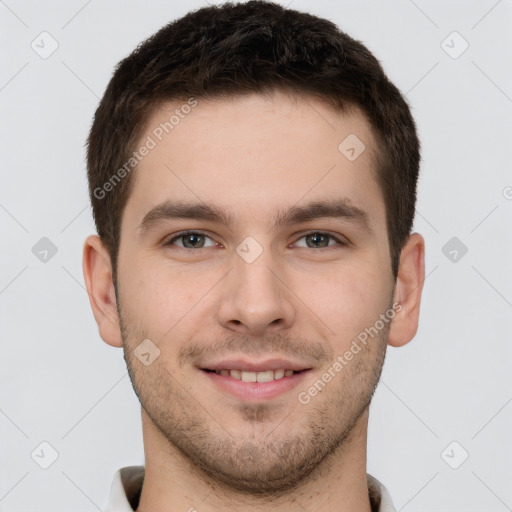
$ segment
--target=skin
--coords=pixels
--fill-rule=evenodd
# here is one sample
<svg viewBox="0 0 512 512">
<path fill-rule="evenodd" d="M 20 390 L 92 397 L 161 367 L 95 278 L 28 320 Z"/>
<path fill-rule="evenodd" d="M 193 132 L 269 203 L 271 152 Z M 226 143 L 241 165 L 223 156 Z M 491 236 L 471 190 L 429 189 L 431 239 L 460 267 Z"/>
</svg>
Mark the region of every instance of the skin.
<svg viewBox="0 0 512 512">
<path fill-rule="evenodd" d="M 417 330 L 424 271 L 424 240 L 417 232 L 411 235 L 402 251 L 397 281 L 392 276 L 383 197 L 375 179 L 372 155 L 376 150 L 370 128 L 359 111 L 340 114 L 315 99 L 274 92 L 271 96 L 251 95 L 229 99 L 199 100 L 196 108 L 145 157 L 136 170 L 136 179 L 122 217 L 117 297 L 113 286 L 110 256 L 96 235 L 87 238 L 84 248 L 84 277 L 101 338 L 110 345 L 123 348 L 133 385 L 141 402 L 146 474 L 138 512 L 217 511 L 256 511 L 299 512 L 370 511 L 366 474 L 368 406 L 380 375 L 387 345 L 402 346 L 413 338 Z M 299 359 L 312 368 L 297 387 L 274 398 L 254 402 L 238 399 L 215 386 L 197 364 L 233 355 L 257 361 L 276 356 Z M 347 219 L 322 218 L 274 229 L 272 225 L 277 211 L 297 205 L 342 197 L 368 213 L 369 232 Z M 239 217 L 233 226 L 203 220 L 169 219 L 141 234 L 137 229 L 148 210 L 168 199 L 216 204 Z M 307 405 L 298 401 L 297 394 L 309 388 L 348 349 L 356 336 L 374 323 L 395 302 L 402 305 L 391 320 Z M 337 148 L 350 133 L 365 143 L 366 150 L 352 163 Z M 157 346 L 161 354 L 146 367 L 133 352 L 146 337 Z M 248 235 L 258 241 L 263 252 L 249 264 L 235 250 Z M 169 102 L 153 113 L 142 141 L 180 105 Z M 201 232 L 191 248 L 182 237 L 165 246 L 179 232 L 190 229 Z M 337 237 L 349 245 L 338 245 L 335 239 L 312 239 L 305 235 L 318 231 Z"/>
</svg>

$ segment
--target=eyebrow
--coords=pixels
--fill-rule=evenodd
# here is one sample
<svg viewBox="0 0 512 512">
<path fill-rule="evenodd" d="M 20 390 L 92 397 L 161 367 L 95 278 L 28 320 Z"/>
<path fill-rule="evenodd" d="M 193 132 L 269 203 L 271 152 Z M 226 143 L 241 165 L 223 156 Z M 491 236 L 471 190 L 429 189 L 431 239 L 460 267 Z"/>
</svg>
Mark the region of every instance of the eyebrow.
<svg viewBox="0 0 512 512">
<path fill-rule="evenodd" d="M 312 202 L 303 206 L 293 206 L 286 210 L 281 210 L 276 213 L 272 227 L 274 229 L 295 224 L 302 223 L 321 218 L 332 218 L 346 220 L 356 225 L 369 233 L 372 233 L 367 212 L 352 204 L 346 199 L 336 199 L 338 200 L 320 201 Z M 137 231 L 141 234 L 163 222 L 175 219 L 187 219 L 208 221 L 225 225 L 229 228 L 236 224 L 237 217 L 224 208 L 212 204 L 202 203 L 190 203 L 168 200 L 159 204 L 148 212 L 138 226 Z"/>
</svg>

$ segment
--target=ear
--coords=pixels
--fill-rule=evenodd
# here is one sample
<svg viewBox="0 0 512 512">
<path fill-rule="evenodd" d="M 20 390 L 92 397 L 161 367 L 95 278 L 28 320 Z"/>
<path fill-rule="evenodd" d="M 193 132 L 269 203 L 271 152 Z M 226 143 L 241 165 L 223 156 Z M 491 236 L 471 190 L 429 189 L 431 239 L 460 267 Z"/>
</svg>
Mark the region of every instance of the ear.
<svg viewBox="0 0 512 512">
<path fill-rule="evenodd" d="M 425 275 L 424 259 L 425 255 L 425 243 L 423 237 L 417 233 L 412 233 L 401 252 L 399 268 L 396 283 L 393 302 L 400 305 L 395 308 L 396 313 L 391 323 L 388 335 L 388 344 L 395 347 L 405 346 L 415 335 L 418 327 L 421 297 Z"/>
<path fill-rule="evenodd" d="M 103 244 L 97 235 L 91 235 L 85 240 L 83 251 L 83 270 L 85 282 L 94 317 L 98 325 L 99 333 L 102 339 L 108 344 L 115 347 L 122 347 L 122 339 L 114 286 L 113 284 L 111 260 L 108 251 Z"/>
</svg>

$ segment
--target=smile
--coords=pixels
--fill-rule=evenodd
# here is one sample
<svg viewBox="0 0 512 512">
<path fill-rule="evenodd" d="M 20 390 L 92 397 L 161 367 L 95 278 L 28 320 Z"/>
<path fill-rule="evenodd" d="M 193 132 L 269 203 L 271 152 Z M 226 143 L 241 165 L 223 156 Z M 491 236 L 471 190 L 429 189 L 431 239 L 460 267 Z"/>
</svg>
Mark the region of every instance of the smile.
<svg viewBox="0 0 512 512">
<path fill-rule="evenodd" d="M 234 369 L 228 369 L 212 370 L 204 369 L 200 372 L 206 376 L 215 387 L 221 391 L 244 401 L 252 402 L 272 399 L 296 387 L 304 378 L 311 369 L 306 369 L 297 371 L 289 369 L 280 369 L 256 372 Z"/>
<path fill-rule="evenodd" d="M 245 382 L 268 382 L 281 379 L 284 377 L 288 377 L 300 372 L 289 369 L 282 369 L 261 371 L 257 372 L 234 369 L 222 369 L 218 370 L 206 370 L 204 371 L 214 372 L 218 375 L 225 376 L 223 377 L 230 376 L 237 380 Z"/>
</svg>

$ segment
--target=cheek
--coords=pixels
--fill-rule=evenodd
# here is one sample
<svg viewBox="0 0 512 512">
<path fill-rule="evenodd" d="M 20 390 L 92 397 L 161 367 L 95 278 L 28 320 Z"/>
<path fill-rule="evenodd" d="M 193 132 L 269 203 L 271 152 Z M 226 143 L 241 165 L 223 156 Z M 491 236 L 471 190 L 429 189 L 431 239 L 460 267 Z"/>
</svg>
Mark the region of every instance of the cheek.
<svg viewBox="0 0 512 512">
<path fill-rule="evenodd" d="M 189 328 L 197 319 L 197 315 L 201 308 L 201 300 L 213 286 L 217 278 L 213 272 L 203 271 L 190 271 L 183 267 L 179 268 L 143 256 L 136 258 L 126 259 L 124 268 L 128 270 L 121 275 L 123 307 L 126 319 L 132 324 L 140 324 L 147 334 L 161 340 Z"/>
<path fill-rule="evenodd" d="M 331 330 L 330 334 L 342 343 L 347 343 L 356 335 L 367 327 L 374 324 L 379 315 L 387 309 L 391 291 L 389 284 L 383 278 L 381 269 L 377 267 L 375 262 L 369 261 L 362 256 L 357 263 L 332 267 L 324 272 L 315 276 L 315 284 L 310 281 L 307 285 L 296 283 L 294 290 L 302 289 L 298 295 L 311 310 L 317 314 L 320 319 Z"/>
<path fill-rule="evenodd" d="M 131 323 L 140 322 L 154 334 L 156 326 L 163 321 L 169 324 L 177 313 L 176 306 L 182 302 L 182 298 L 175 293 L 180 290 L 180 286 L 171 284 L 163 272 L 150 263 L 149 259 L 138 258 L 126 259 L 124 261 L 124 272 L 120 272 L 120 283 L 122 283 L 122 292 L 123 308 L 126 312 L 126 316 Z"/>
</svg>

